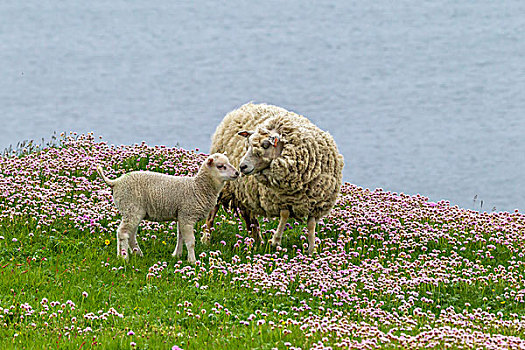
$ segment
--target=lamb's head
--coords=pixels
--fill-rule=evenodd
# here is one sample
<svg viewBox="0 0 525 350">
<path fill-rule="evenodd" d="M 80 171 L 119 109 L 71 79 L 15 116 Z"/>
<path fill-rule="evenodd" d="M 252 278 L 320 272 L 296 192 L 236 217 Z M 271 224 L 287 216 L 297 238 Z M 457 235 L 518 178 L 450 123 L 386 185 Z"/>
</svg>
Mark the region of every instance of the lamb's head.
<svg viewBox="0 0 525 350">
<path fill-rule="evenodd" d="M 221 153 L 216 153 L 209 156 L 205 161 L 205 165 L 207 169 L 212 175 L 212 177 L 221 181 L 227 181 L 236 179 L 239 175 L 239 172 L 231 165 L 227 156 Z"/>
<path fill-rule="evenodd" d="M 242 131 L 237 134 L 247 138 L 248 146 L 248 150 L 241 160 L 239 168 L 244 175 L 251 175 L 256 174 L 270 167 L 272 161 L 280 156 L 283 149 L 284 143 L 280 134 L 274 130 L 270 130 L 260 127 L 253 131 Z"/>
</svg>

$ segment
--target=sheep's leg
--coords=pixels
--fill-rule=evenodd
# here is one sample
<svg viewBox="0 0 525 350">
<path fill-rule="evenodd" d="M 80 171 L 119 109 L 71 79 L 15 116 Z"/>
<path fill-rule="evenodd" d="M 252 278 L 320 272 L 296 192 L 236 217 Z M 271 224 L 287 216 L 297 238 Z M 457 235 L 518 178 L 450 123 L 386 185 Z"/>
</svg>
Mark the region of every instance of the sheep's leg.
<svg viewBox="0 0 525 350">
<path fill-rule="evenodd" d="M 187 248 L 188 252 L 188 260 L 191 264 L 196 262 L 195 253 L 195 239 L 193 229 L 195 224 L 191 223 L 184 223 L 186 224 L 181 224 L 181 231 L 183 240 Z"/>
<path fill-rule="evenodd" d="M 307 225 L 308 233 L 308 245 L 309 243 L 308 253 L 311 257 L 315 249 L 315 232 L 316 224 L 317 222 L 315 217 L 308 217 Z"/>
<path fill-rule="evenodd" d="M 252 237 L 255 239 L 256 243 L 262 244 L 262 236 L 260 232 L 260 229 L 258 220 L 255 218 L 254 217 L 251 224 L 252 228 Z"/>
<path fill-rule="evenodd" d="M 279 245 L 281 245 L 281 242 L 282 236 L 286 226 L 288 218 L 289 218 L 290 214 L 289 210 L 285 209 L 284 209 L 280 211 L 280 219 L 278 227 L 271 240 L 271 244 L 274 246 Z"/>
<path fill-rule="evenodd" d="M 179 257 L 182 255 L 183 249 L 183 237 L 180 230 L 180 223 L 178 223 L 177 226 L 177 242 L 176 247 L 172 255 L 174 257 Z"/>
<path fill-rule="evenodd" d="M 240 210 L 242 216 L 245 221 L 246 225 L 246 226 L 252 237 L 255 241 L 257 243 L 261 243 L 262 241 L 262 237 L 260 233 L 260 230 L 258 220 L 247 212 L 246 210 Z"/>
<path fill-rule="evenodd" d="M 216 204 L 212 210 L 210 212 L 207 217 L 206 222 L 206 228 L 202 231 L 201 242 L 204 244 L 209 244 L 211 237 L 211 231 L 213 226 L 214 220 L 215 217 L 220 208 L 220 204 Z"/>
<path fill-rule="evenodd" d="M 136 232 L 142 218 L 138 217 L 123 217 L 121 222 L 117 230 L 117 256 L 121 256 L 128 260 L 128 252 L 130 245 L 136 244 Z"/>
</svg>

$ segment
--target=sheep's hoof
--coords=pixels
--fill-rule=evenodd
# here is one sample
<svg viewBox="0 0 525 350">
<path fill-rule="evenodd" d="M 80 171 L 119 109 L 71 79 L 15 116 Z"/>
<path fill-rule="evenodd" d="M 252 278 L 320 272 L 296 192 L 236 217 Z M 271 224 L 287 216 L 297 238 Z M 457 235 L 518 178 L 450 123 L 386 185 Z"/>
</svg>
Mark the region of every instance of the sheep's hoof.
<svg viewBox="0 0 525 350">
<path fill-rule="evenodd" d="M 210 234 L 208 233 L 203 233 L 200 240 L 202 241 L 200 242 L 206 245 L 208 245 L 210 242 Z"/>
<path fill-rule="evenodd" d="M 315 253 L 315 247 L 311 246 L 313 247 L 309 247 L 308 251 L 308 255 L 311 256 Z"/>
<path fill-rule="evenodd" d="M 280 246 L 281 244 L 281 239 L 276 239 L 274 236 L 271 240 L 271 245 L 275 247 L 276 246 Z"/>
</svg>

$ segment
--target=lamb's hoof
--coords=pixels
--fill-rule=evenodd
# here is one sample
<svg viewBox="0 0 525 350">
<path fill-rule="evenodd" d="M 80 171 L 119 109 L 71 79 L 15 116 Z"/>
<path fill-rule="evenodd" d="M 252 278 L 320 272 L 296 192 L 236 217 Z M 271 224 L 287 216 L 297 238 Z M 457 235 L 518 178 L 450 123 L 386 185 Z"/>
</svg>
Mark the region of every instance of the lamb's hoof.
<svg viewBox="0 0 525 350">
<path fill-rule="evenodd" d="M 123 250 L 117 253 L 117 257 L 123 259 L 127 261 L 128 259 L 129 261 L 129 257 L 128 254 L 126 250 Z"/>
<path fill-rule="evenodd" d="M 174 252 L 173 254 L 172 252 L 172 257 L 178 258 L 179 257 L 182 255 L 182 251 L 181 253 Z"/>
</svg>

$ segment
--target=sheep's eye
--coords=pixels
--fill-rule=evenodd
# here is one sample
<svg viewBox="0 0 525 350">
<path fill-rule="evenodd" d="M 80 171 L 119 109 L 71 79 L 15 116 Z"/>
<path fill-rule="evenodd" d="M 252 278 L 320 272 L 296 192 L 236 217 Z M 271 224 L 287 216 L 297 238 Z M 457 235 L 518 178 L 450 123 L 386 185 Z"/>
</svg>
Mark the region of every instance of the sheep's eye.
<svg viewBox="0 0 525 350">
<path fill-rule="evenodd" d="M 262 143 L 262 147 L 265 149 L 268 149 L 270 146 L 270 142 L 268 140 L 264 140 Z"/>
<path fill-rule="evenodd" d="M 225 166 L 223 165 L 217 165 L 217 169 L 222 169 L 220 170 L 225 169 Z"/>
</svg>

